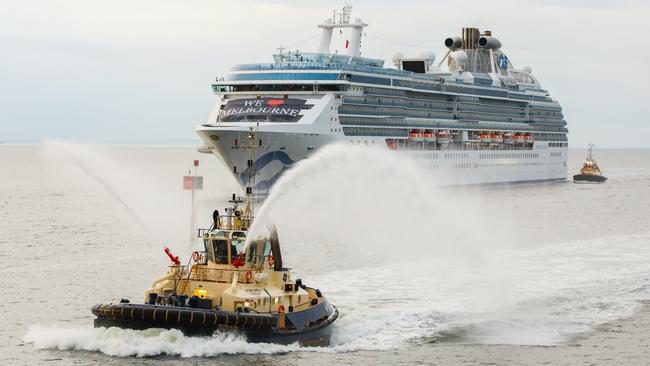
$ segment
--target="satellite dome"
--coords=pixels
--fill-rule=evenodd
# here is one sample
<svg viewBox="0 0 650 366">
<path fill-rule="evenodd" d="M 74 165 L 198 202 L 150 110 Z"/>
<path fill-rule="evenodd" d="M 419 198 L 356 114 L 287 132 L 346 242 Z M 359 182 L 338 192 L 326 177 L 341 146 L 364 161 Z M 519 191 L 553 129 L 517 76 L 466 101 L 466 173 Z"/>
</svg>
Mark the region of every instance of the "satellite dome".
<svg viewBox="0 0 650 366">
<path fill-rule="evenodd" d="M 428 51 L 422 50 L 424 51 L 420 51 L 416 54 L 416 58 L 425 60 L 428 65 L 432 65 L 434 63 L 436 56 L 434 52 L 432 51 Z"/>
<path fill-rule="evenodd" d="M 424 51 L 420 51 L 416 54 L 416 58 L 420 59 L 431 60 L 435 60 L 436 56 L 434 52 L 433 51 L 423 50 Z"/>
<path fill-rule="evenodd" d="M 464 51 L 455 51 L 450 54 L 450 55 L 456 64 L 460 66 L 461 65 L 467 65 L 468 61 L 468 56 L 466 52 Z"/>
<path fill-rule="evenodd" d="M 404 57 L 403 53 L 396 51 L 397 52 L 393 52 L 392 57 L 391 59 L 394 66 L 399 68 L 400 66 L 400 61 L 405 58 Z"/>
</svg>

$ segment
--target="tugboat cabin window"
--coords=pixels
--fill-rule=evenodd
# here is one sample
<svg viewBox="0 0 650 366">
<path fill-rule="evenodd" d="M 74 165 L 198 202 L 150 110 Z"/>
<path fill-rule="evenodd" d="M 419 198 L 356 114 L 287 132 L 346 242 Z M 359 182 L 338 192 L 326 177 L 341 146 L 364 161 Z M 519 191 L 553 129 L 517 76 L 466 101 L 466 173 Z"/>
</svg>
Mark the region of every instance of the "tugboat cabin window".
<svg viewBox="0 0 650 366">
<path fill-rule="evenodd" d="M 271 253 L 271 245 L 270 241 L 266 240 L 265 242 L 258 241 L 252 242 L 248 250 L 247 262 L 251 263 L 255 266 L 263 266 Z"/>
<path fill-rule="evenodd" d="M 229 260 L 228 259 L 228 241 L 226 240 L 213 240 L 213 244 L 215 256 L 215 263 L 220 264 L 228 264 Z"/>
<path fill-rule="evenodd" d="M 213 252 L 211 247 L 210 240 L 208 239 L 204 239 L 204 248 L 207 260 L 210 261 L 214 262 Z"/>
<path fill-rule="evenodd" d="M 244 244 L 246 239 L 246 236 L 244 232 L 233 232 L 232 236 L 231 257 L 233 259 L 234 259 L 241 253 L 244 248 Z"/>
</svg>

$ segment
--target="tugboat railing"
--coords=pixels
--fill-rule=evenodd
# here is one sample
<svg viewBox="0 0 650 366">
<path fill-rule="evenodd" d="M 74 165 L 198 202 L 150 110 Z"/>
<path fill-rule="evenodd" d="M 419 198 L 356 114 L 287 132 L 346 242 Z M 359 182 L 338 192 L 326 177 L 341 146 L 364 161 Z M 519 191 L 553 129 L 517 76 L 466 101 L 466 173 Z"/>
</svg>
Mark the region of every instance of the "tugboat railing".
<svg viewBox="0 0 650 366">
<path fill-rule="evenodd" d="M 225 215 L 219 217 L 219 226 L 215 228 L 216 227 L 206 228 L 197 228 L 197 238 L 204 238 L 206 234 L 212 231 L 222 230 L 229 231 L 245 231 L 252 225 L 253 217 L 230 215 Z"/>
<path fill-rule="evenodd" d="M 255 282 L 254 275 L 262 272 L 267 268 L 260 268 L 240 269 L 230 268 L 226 269 L 216 268 L 198 267 L 195 265 L 190 265 L 191 261 L 186 265 L 180 266 L 180 270 L 174 275 L 174 287 L 176 293 L 181 293 L 185 292 L 190 281 L 195 280 L 209 282 L 228 283 L 232 282 L 233 276 L 238 276 L 238 283 L 251 284 L 257 283 Z M 249 271 L 251 273 L 250 280 L 246 278 Z M 265 261 L 268 256 L 256 256 L 264 259 Z"/>
</svg>

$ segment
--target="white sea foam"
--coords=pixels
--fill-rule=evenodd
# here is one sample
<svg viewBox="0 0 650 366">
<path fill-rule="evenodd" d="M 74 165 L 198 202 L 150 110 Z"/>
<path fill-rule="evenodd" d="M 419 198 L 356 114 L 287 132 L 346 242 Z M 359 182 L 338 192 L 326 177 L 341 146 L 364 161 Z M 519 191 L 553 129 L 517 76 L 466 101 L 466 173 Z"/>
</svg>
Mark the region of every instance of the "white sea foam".
<svg viewBox="0 0 650 366">
<path fill-rule="evenodd" d="M 271 354 L 284 353 L 298 349 L 297 345 L 284 346 L 275 344 L 249 344 L 239 336 L 227 334 L 216 335 L 212 337 L 187 337 L 177 330 L 150 329 L 140 331 L 116 328 L 69 328 L 34 325 L 28 331 L 24 338 L 25 342 L 33 344 L 36 349 L 80 350 L 89 351 L 98 351 L 111 356 L 126 357 L 131 356 L 142 357 L 160 355 L 165 355 L 185 357 L 206 357 L 224 354 Z"/>
</svg>

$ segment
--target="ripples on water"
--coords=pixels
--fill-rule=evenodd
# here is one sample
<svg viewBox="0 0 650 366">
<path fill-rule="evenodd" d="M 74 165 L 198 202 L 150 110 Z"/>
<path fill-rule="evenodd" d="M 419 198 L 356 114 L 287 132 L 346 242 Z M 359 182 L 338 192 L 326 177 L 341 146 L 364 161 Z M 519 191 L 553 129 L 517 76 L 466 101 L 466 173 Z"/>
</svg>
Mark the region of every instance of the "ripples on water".
<svg viewBox="0 0 650 366">
<path fill-rule="evenodd" d="M 650 212 L 650 168 L 642 164 L 650 157 L 648 152 L 600 151 L 597 158 L 610 179 L 605 185 L 560 184 L 432 191 L 410 168 L 398 168 L 395 176 L 376 183 L 384 171 L 381 167 L 343 176 L 326 172 L 313 173 L 320 182 L 335 179 L 339 186 L 321 187 L 312 182 L 291 185 L 302 203 L 278 199 L 274 209 L 287 215 L 277 220 L 289 264 L 307 284 L 319 287 L 341 311 L 330 347 L 309 352 L 339 352 L 396 349 L 424 343 L 451 342 L 552 345 L 565 343 L 605 322 L 631 314 L 638 301 L 650 298 L 650 238 L 644 220 Z M 98 351 L 110 356 L 141 356 L 168 355 L 186 357 L 232 354 L 277 354 L 297 351 L 297 346 L 251 345 L 234 335 L 217 335 L 213 338 L 188 338 L 175 331 L 93 329 L 89 307 L 97 302 L 128 297 L 138 301 L 151 280 L 163 272 L 167 264 L 161 248 L 167 244 L 182 256 L 193 250 L 185 237 L 189 196 L 180 190 L 179 180 L 195 156 L 190 147 L 103 147 L 53 144 L 49 146 L 0 146 L 3 173 L 11 172 L 11 179 L 0 180 L 0 215 L 4 223 L 0 240 L 6 302 L 0 302 L 2 351 L 18 364 L 51 357 L 69 359 L 73 354 L 33 350 L 46 349 Z M 201 193 L 202 215 L 208 218 L 212 207 L 220 207 L 234 185 L 212 157 L 200 156 L 209 189 Z M 402 200 L 404 186 L 425 203 Z M 573 153 L 569 171 L 577 170 L 583 152 Z M 306 218 L 294 231 L 288 218 L 300 214 Z M 379 197 L 371 187 L 388 192 Z M 338 169 L 355 169 L 355 162 Z M 354 221 L 361 214 L 369 219 Z"/>
</svg>

